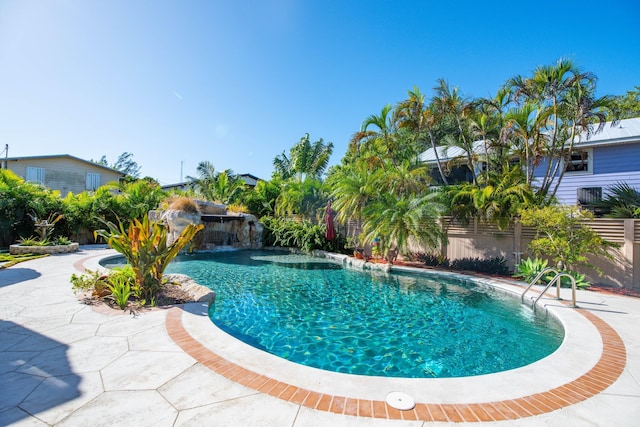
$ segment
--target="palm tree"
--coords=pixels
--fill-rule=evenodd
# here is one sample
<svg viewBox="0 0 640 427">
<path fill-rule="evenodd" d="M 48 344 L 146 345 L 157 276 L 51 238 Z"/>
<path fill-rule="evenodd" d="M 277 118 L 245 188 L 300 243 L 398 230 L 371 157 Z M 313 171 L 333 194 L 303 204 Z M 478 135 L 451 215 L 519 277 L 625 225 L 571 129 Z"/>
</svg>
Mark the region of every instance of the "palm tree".
<svg viewBox="0 0 640 427">
<path fill-rule="evenodd" d="M 363 239 L 370 242 L 378 239 L 383 250 L 387 251 L 395 247 L 401 252 L 405 252 L 413 243 L 425 248 L 437 248 L 444 236 L 438 220 L 443 210 L 442 206 L 436 202 L 437 193 L 429 192 L 421 197 L 409 196 L 396 196 L 390 193 L 385 193 L 370 204 L 366 206 L 363 213 L 365 218 L 363 225 Z"/>
<path fill-rule="evenodd" d="M 214 195 L 214 199 L 219 201 L 224 204 L 228 204 L 233 203 L 238 200 L 238 199 L 245 188 L 245 181 L 238 175 L 234 174 L 232 170 L 225 170 L 216 175 L 213 183 L 212 190 Z"/>
<path fill-rule="evenodd" d="M 325 144 L 322 138 L 312 143 L 310 141 L 310 137 L 307 132 L 300 140 L 300 141 L 291 148 L 289 157 L 283 152 L 280 156 L 276 156 L 273 163 L 276 173 L 285 179 L 290 178 L 295 176 L 298 181 L 303 182 L 307 176 L 316 179 L 320 179 L 324 173 L 328 165 L 329 160 L 333 150 L 333 143 Z"/>
<path fill-rule="evenodd" d="M 398 104 L 397 109 L 399 120 L 399 129 L 408 128 L 414 132 L 417 147 L 424 144 L 427 135 L 434 153 L 438 170 L 441 178 L 444 184 L 448 185 L 447 178 L 443 170 L 436 144 L 435 137 L 435 129 L 438 123 L 437 116 L 433 108 L 432 104 L 427 105 L 425 102 L 425 97 L 421 92 L 419 88 L 415 87 L 413 90 L 408 92 L 408 98 Z"/>
<path fill-rule="evenodd" d="M 512 91 L 516 103 L 531 101 L 537 102 L 540 109 L 538 116 L 547 118 L 538 122 L 541 126 L 538 133 L 546 135 L 546 149 L 544 153 L 548 160 L 545 173 L 539 188 L 539 192 L 542 197 L 547 197 L 551 186 L 558 173 L 564 148 L 565 139 L 568 135 L 566 125 L 563 121 L 563 105 L 566 100 L 567 93 L 576 82 L 588 76 L 581 75 L 577 67 L 570 59 L 561 59 L 554 65 L 543 65 L 536 68 L 531 78 L 524 78 L 517 76 L 507 81 L 507 85 Z"/>
<path fill-rule="evenodd" d="M 185 177 L 190 181 L 190 186 L 198 193 L 206 199 L 211 201 L 215 200 L 215 194 L 214 185 L 216 174 L 214 165 L 208 161 L 201 161 L 198 165 L 196 170 L 198 174 L 197 178 L 189 176 Z"/>
<path fill-rule="evenodd" d="M 380 115 L 371 115 L 363 121 L 360 132 L 356 133 L 352 139 L 352 144 L 358 147 L 364 144 L 368 153 L 373 154 L 373 157 L 384 158 L 389 159 L 395 168 L 397 160 L 396 155 L 397 143 L 395 133 L 396 129 L 392 105 L 388 104 L 382 108 Z M 374 127 L 378 130 L 370 130 L 369 127 Z"/>
<path fill-rule="evenodd" d="M 534 170 L 540 160 L 544 154 L 544 137 L 540 132 L 546 117 L 538 115 L 540 111 L 539 105 L 534 100 L 523 104 L 522 106 L 513 108 L 507 112 L 505 128 L 507 131 L 512 142 L 515 154 L 520 158 L 520 163 L 524 164 L 526 181 L 529 185 L 533 182 Z"/>
<path fill-rule="evenodd" d="M 360 220 L 364 209 L 379 193 L 379 185 L 382 169 L 369 170 L 368 165 L 364 162 L 360 162 L 352 164 L 340 166 L 335 169 L 333 174 L 327 180 L 328 186 L 332 189 L 331 196 L 333 199 L 333 208 L 337 213 L 336 219 L 340 222 L 344 223 L 349 220 Z"/>
<path fill-rule="evenodd" d="M 504 229 L 508 227 L 511 220 L 519 215 L 519 210 L 533 204 L 534 197 L 533 190 L 527 182 L 520 167 L 516 165 L 510 168 L 506 166 L 500 173 L 495 172 L 491 173 L 485 186 L 479 187 L 472 184 L 467 184 L 450 189 L 452 193 L 451 201 L 453 207 L 457 207 L 458 211 L 454 212 L 454 216 L 467 220 L 471 217 L 476 217 L 488 223 L 496 223 L 499 229 Z"/>
<path fill-rule="evenodd" d="M 432 100 L 433 108 L 440 120 L 448 120 L 455 124 L 445 141 L 450 145 L 456 146 L 462 149 L 465 153 L 467 164 L 471 172 L 473 183 L 477 185 L 477 175 L 475 169 L 475 156 L 473 142 L 467 133 L 468 127 L 468 120 L 473 109 L 473 104 L 467 99 L 463 97 L 457 87 L 450 88 L 448 83 L 443 79 L 439 79 L 438 84 L 434 89 L 436 93 Z"/>
<path fill-rule="evenodd" d="M 208 161 L 203 161 L 198 164 L 197 170 L 198 174 L 197 178 L 187 176 L 191 186 L 195 191 L 207 200 L 220 202 L 226 204 L 233 203 L 239 196 L 245 187 L 245 183 L 243 179 L 235 174 L 231 170 L 227 170 L 217 173 L 213 164 Z"/>
<path fill-rule="evenodd" d="M 612 105 L 611 97 L 605 96 L 598 98 L 595 97 L 596 79 L 594 75 L 590 73 L 577 73 L 573 82 L 565 95 L 562 105 L 562 115 L 566 126 L 570 127 L 568 133 L 568 146 L 563 151 L 565 160 L 573 151 L 574 145 L 579 143 L 583 134 L 588 139 L 594 134 L 599 132 L 604 128 L 607 118 L 606 112 Z M 558 189 L 565 172 L 568 162 L 564 162 L 565 167 L 561 168 L 557 179 L 553 188 L 549 194 L 550 197 L 554 197 Z M 615 120 L 612 124 L 616 124 Z"/>
</svg>

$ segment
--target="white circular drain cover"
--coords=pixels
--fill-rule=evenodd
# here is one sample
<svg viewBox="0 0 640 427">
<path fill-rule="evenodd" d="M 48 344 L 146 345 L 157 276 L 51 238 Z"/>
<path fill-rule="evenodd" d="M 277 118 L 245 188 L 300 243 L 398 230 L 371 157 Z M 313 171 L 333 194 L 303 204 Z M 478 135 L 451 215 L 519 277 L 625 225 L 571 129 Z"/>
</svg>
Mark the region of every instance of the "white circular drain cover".
<svg viewBox="0 0 640 427">
<path fill-rule="evenodd" d="M 386 403 L 392 407 L 399 410 L 409 410 L 415 408 L 415 402 L 413 398 L 409 395 L 405 393 L 399 392 L 390 392 L 386 397 Z"/>
</svg>

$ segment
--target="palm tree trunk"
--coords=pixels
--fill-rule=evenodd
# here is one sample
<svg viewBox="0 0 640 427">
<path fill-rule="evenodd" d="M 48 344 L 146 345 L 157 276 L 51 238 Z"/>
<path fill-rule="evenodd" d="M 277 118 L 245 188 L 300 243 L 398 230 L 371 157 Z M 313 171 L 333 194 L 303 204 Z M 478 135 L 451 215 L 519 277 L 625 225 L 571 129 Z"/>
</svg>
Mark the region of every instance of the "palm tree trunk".
<svg viewBox="0 0 640 427">
<path fill-rule="evenodd" d="M 446 185 L 448 185 L 448 181 L 444 173 L 435 142 L 435 139 L 431 130 L 428 131 L 429 135 L 431 144 L 434 151 L 435 156 L 438 169 L 443 182 Z"/>
</svg>

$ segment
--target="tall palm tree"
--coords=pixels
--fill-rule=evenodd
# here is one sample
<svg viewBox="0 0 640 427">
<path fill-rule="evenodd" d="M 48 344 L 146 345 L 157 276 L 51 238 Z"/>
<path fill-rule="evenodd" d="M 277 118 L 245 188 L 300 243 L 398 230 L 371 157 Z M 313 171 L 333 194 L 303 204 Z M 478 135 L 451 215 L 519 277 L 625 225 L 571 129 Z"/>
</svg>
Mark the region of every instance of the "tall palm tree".
<svg viewBox="0 0 640 427">
<path fill-rule="evenodd" d="M 436 93 L 432 100 L 433 107 L 440 120 L 448 120 L 454 123 L 454 127 L 445 141 L 462 149 L 465 153 L 467 164 L 471 172 L 473 183 L 477 184 L 476 164 L 473 143 L 468 134 L 468 120 L 473 109 L 473 105 L 465 96 L 464 98 L 457 87 L 451 88 L 447 82 L 443 79 L 439 79 L 438 84 L 434 89 Z"/>
<path fill-rule="evenodd" d="M 408 92 L 408 98 L 398 104 L 397 108 L 399 120 L 399 128 L 408 128 L 414 132 L 416 142 L 423 144 L 427 137 L 433 150 L 438 170 L 443 183 L 448 186 L 448 182 L 439 155 L 435 139 L 435 128 L 438 123 L 437 116 L 434 111 L 432 104 L 426 104 L 425 97 L 417 86 L 414 89 Z"/>
<path fill-rule="evenodd" d="M 507 112 L 505 127 L 508 132 L 513 145 L 514 153 L 518 155 L 524 165 L 526 181 L 530 185 L 533 181 L 535 168 L 544 154 L 544 135 L 540 132 L 543 127 L 543 123 L 547 117 L 539 115 L 540 111 L 539 105 L 533 101 L 525 103 L 519 107 L 513 108 Z"/>
<path fill-rule="evenodd" d="M 540 134 L 545 134 L 547 143 L 545 155 L 548 159 L 544 176 L 540 184 L 539 192 L 541 196 L 548 197 L 551 186 L 558 173 L 564 148 L 565 138 L 569 135 L 562 114 L 567 94 L 575 82 L 589 76 L 581 75 L 576 65 L 569 59 L 560 59 L 556 64 L 538 66 L 531 77 L 527 78 L 517 76 L 508 80 L 507 85 L 511 90 L 517 103 L 529 101 L 537 102 L 540 109 L 538 116 L 548 119 L 543 123 L 539 122 L 543 127 L 539 130 Z"/>
<path fill-rule="evenodd" d="M 607 112 L 613 103 L 609 96 L 595 97 L 596 79 L 592 73 L 578 73 L 564 97 L 561 110 L 565 125 L 569 126 L 568 135 L 568 145 L 564 146 L 563 156 L 566 161 L 573 151 L 575 145 L 581 142 L 582 134 L 588 139 L 594 134 L 601 131 L 604 127 L 607 120 Z M 554 185 L 549 194 L 550 197 L 554 197 L 558 189 L 567 168 L 568 162 L 564 161 L 564 167 L 560 171 Z"/>
</svg>

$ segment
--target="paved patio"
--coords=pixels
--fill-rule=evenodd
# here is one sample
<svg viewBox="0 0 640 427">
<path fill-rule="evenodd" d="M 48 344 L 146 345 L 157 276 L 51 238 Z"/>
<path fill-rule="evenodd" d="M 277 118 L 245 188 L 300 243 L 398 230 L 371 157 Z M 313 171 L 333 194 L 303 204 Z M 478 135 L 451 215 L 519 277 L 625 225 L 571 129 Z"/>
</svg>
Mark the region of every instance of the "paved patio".
<svg viewBox="0 0 640 427">
<path fill-rule="evenodd" d="M 103 313 L 80 303 L 72 292 L 69 277 L 85 268 L 94 268 L 98 259 L 112 251 L 84 246 L 79 253 L 53 256 L 23 263 L 0 271 L 0 425 L 127 425 L 180 426 L 187 425 L 228 426 L 414 426 L 447 425 L 470 419 L 490 421 L 460 423 L 466 425 L 568 426 L 638 426 L 640 420 L 640 299 L 583 291 L 578 292 L 579 310 L 569 309 L 550 299 L 546 304 L 566 313 L 563 317 L 578 333 L 569 335 L 559 352 L 533 365 L 506 373 L 463 379 L 417 380 L 362 378 L 325 372 L 292 364 L 244 345 L 217 330 L 205 315 L 206 307 L 193 303 L 183 308 L 145 312 L 135 317 L 129 314 Z M 410 393 L 419 403 L 412 412 L 396 411 L 382 403 L 387 392 L 398 390 Z"/>
</svg>

